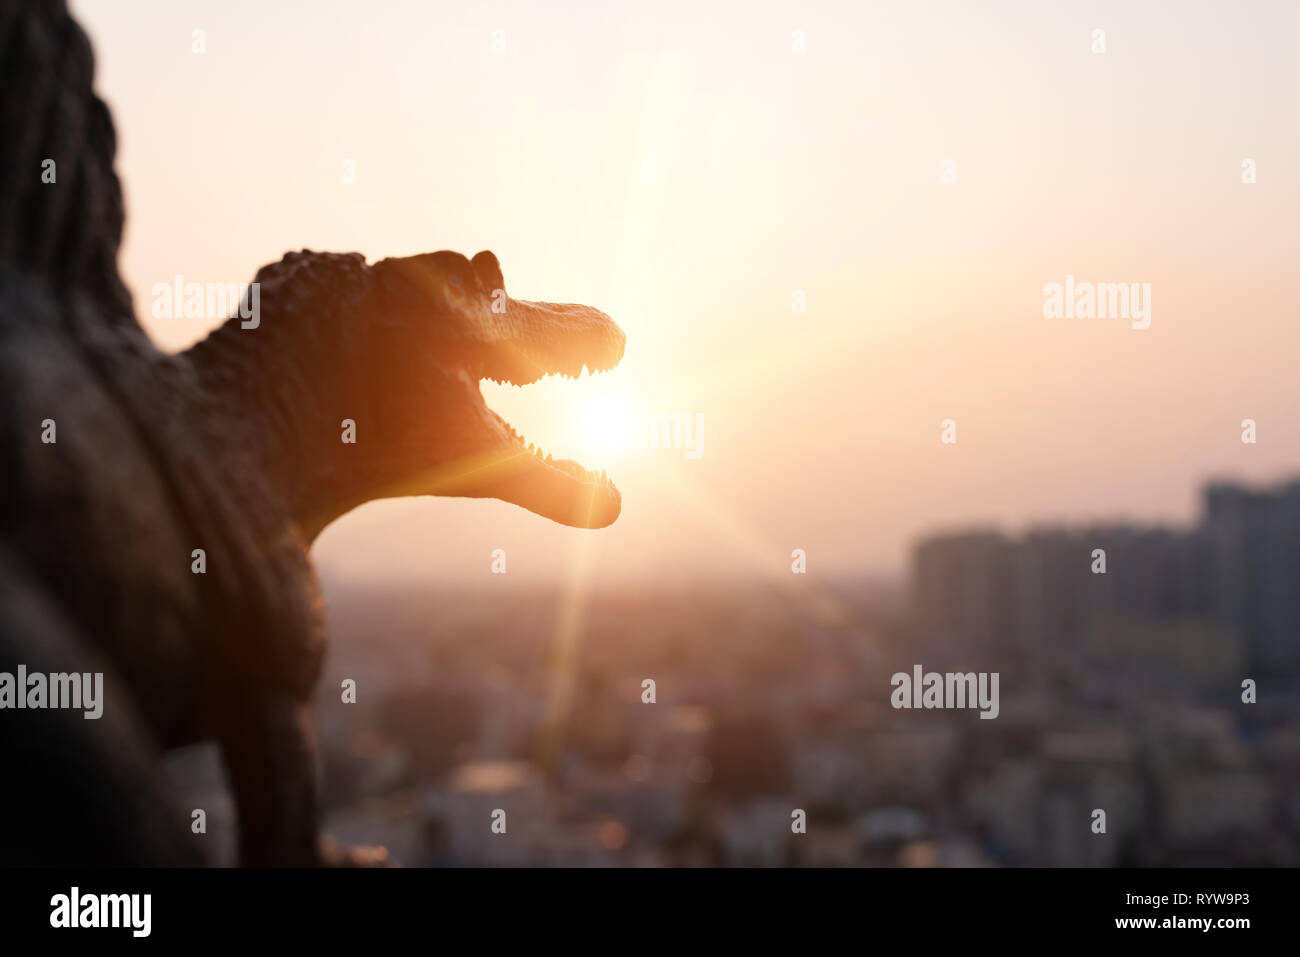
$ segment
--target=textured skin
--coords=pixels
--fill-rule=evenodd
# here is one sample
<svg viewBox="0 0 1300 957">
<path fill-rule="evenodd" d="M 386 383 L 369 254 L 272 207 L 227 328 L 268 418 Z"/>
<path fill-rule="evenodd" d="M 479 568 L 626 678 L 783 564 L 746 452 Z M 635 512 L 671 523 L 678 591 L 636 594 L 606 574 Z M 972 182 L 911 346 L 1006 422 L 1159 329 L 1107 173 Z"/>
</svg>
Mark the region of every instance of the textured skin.
<svg viewBox="0 0 1300 957">
<path fill-rule="evenodd" d="M 115 263 L 124 219 L 111 119 L 93 91 L 90 44 L 59 1 L 5 0 L 0 9 L 4 145 L 0 150 L 0 443 L 0 671 L 106 671 L 105 719 L 85 722 L 79 712 L 0 711 L 0 767 L 26 771 L 23 787 L 0 787 L 0 863 L 192 863 L 200 859 L 187 811 L 171 805 L 157 774 L 157 749 L 212 738 L 220 742 L 239 811 L 241 860 L 251 864 L 373 863 L 374 858 L 318 842 L 313 741 L 306 708 L 320 671 L 324 634 L 319 591 L 307 552 L 316 534 L 337 516 L 374 497 L 429 494 L 503 498 L 567 524 L 598 528 L 618 516 L 618 491 L 575 466 L 542 462 L 482 403 L 477 382 L 485 376 L 529 382 L 544 372 L 613 366 L 623 354 L 623 332 L 594 308 L 507 300 L 497 258 L 443 252 L 366 264 L 361 254 L 291 253 L 260 271 L 260 326 L 247 330 L 234 318 L 192 349 L 176 356 L 158 352 L 140 328 Z M 41 161 L 57 159 L 57 185 L 40 183 Z M 344 418 L 357 422 L 358 444 L 339 441 Z M 57 422 L 57 444 L 40 442 L 44 419 Z M 206 574 L 191 573 L 191 551 L 206 553 Z"/>
</svg>

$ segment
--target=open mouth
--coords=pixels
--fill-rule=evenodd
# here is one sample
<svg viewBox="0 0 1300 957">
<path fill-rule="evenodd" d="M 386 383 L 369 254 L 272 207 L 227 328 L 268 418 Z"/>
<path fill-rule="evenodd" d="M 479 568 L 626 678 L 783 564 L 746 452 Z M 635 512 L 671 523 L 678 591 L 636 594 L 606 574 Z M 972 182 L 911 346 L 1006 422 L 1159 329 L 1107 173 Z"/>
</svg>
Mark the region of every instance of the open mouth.
<svg viewBox="0 0 1300 957">
<path fill-rule="evenodd" d="M 594 375 L 614 368 L 623 357 L 625 334 L 603 312 L 586 306 L 509 300 L 510 336 L 480 357 L 475 369 L 478 379 L 520 386 L 535 382 L 550 374 L 577 380 L 585 370 Z M 621 509 L 621 495 L 604 470 L 592 471 L 572 459 L 557 459 L 529 441 L 497 413 L 489 411 L 498 424 L 507 446 L 495 470 L 493 495 L 564 524 L 584 528 L 602 528 L 614 522 Z"/>
<path fill-rule="evenodd" d="M 626 336 L 605 313 L 584 305 L 517 300 L 506 295 L 500 264 L 490 251 L 479 252 L 472 260 L 452 251 L 438 252 L 377 262 L 378 287 L 389 308 L 410 314 L 441 314 L 453 331 L 436 339 L 440 360 L 477 384 L 484 380 L 523 386 L 555 373 L 576 379 L 584 368 L 594 373 L 614 368 L 623 356 Z M 573 460 L 555 459 L 524 439 L 508 422 L 487 407 L 479 393 L 480 408 L 485 414 L 486 442 L 475 440 L 452 477 L 440 481 L 438 494 L 499 498 L 566 525 L 598 529 L 614 522 L 621 509 L 621 495 L 603 471 L 594 473 Z"/>
</svg>

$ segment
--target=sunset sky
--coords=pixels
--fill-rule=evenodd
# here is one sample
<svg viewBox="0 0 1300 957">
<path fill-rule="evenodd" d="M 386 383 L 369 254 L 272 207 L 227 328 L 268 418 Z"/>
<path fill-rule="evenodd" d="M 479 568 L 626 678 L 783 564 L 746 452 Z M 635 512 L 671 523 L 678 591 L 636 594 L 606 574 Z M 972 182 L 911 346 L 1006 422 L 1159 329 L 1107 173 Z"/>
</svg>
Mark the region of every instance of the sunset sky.
<svg viewBox="0 0 1300 957">
<path fill-rule="evenodd" d="M 419 498 L 372 503 L 336 522 L 315 548 L 324 575 L 369 580 L 488 580 L 491 550 L 506 548 L 511 576 L 542 581 L 581 561 L 598 580 L 654 582 L 676 577 L 788 575 L 791 549 L 807 549 L 809 574 L 900 572 L 916 536 L 955 525 L 1117 518 L 1187 522 L 1209 475 L 1268 481 L 1300 471 L 1300 244 L 1299 3 L 1081 3 L 518 3 L 73 0 L 98 52 L 98 88 L 114 111 L 129 215 L 121 266 L 141 320 L 164 349 L 186 348 L 218 322 L 150 317 L 151 287 L 180 273 L 190 282 L 242 282 L 292 248 L 363 252 L 370 260 L 434 250 L 495 251 L 514 297 L 593 304 L 615 318 L 629 338 L 622 366 L 599 377 L 483 389 L 488 403 L 547 451 L 607 470 L 623 493 L 623 517 L 600 533 L 564 528 L 503 502 Z M 1078 281 L 1151 283 L 1152 325 L 1136 331 L 1123 319 L 1044 319 L 1044 284 Z M 702 456 L 692 461 L 680 450 L 605 447 L 614 419 L 657 413 L 703 416 Z M 1240 442 L 1242 419 L 1258 422 L 1258 444 Z M 942 419 L 956 420 L 958 443 L 940 444 Z M 1258 183 L 1242 184 L 1242 161 L 1255 160 Z M 1105 29 L 1106 52 L 1092 53 L 1093 29 Z M 193 30 L 205 30 L 206 53 L 191 52 Z M 343 183 L 343 161 L 356 161 L 356 183 Z M 791 310 L 796 289 L 806 294 L 806 314 Z"/>
</svg>

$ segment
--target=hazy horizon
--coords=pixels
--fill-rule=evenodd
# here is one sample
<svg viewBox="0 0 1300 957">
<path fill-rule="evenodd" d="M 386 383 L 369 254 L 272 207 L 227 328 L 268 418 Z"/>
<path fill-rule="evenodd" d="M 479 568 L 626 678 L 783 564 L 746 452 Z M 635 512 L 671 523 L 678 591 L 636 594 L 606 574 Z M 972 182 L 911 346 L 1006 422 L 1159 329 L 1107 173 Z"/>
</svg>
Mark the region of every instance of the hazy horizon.
<svg viewBox="0 0 1300 957">
<path fill-rule="evenodd" d="M 486 402 L 547 451 L 607 470 L 624 495 L 622 518 L 599 533 L 565 528 L 501 502 L 425 498 L 374 502 L 337 521 L 314 549 L 327 580 L 457 582 L 489 577 L 492 550 L 506 549 L 510 578 L 638 582 L 789 574 L 791 549 L 806 549 L 809 574 L 898 576 L 917 537 L 947 528 L 1122 520 L 1186 524 L 1196 519 L 1202 483 L 1216 477 L 1265 484 L 1300 473 L 1297 332 L 1300 132 L 1292 121 L 1300 6 L 1281 3 L 1098 4 L 1072 10 L 1025 2 L 906 4 L 650 4 L 599 10 L 544 4 L 288 3 L 73 0 L 97 52 L 97 88 L 114 112 L 128 216 L 121 266 L 140 320 L 163 349 L 184 349 L 219 321 L 151 317 L 151 288 L 162 281 L 249 282 L 259 266 L 298 248 L 364 252 L 368 260 L 440 249 L 496 251 L 512 296 L 587 303 L 609 312 L 629 336 L 622 366 L 599 377 L 483 389 Z M 1150 328 L 1122 319 L 1045 319 L 1043 286 L 1071 277 L 1089 283 L 1150 283 Z M 612 443 L 611 410 L 627 420 L 658 413 L 703 417 L 702 455 Z M 941 421 L 956 420 L 957 444 L 941 444 Z M 1240 441 L 1245 418 L 1257 422 L 1258 443 Z M 1258 182 L 1242 183 L 1245 159 L 1256 162 Z M 1105 29 L 1106 52 L 1092 53 L 1094 29 Z M 191 52 L 194 29 L 204 30 L 205 53 Z M 339 175 L 345 160 L 355 161 L 355 184 Z"/>
</svg>

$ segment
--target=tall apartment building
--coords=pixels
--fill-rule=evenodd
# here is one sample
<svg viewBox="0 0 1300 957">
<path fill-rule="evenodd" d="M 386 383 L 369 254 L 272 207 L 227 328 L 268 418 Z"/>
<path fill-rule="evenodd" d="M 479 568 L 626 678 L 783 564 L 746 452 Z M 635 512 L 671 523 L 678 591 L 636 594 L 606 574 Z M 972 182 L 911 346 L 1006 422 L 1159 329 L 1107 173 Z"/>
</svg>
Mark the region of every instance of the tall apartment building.
<svg viewBox="0 0 1300 957">
<path fill-rule="evenodd" d="M 1113 652 L 1116 642 L 1150 640 L 1149 661 L 1179 650 L 1181 639 L 1169 630 L 1175 626 L 1204 624 L 1185 648 L 1188 655 L 1228 651 L 1223 660 L 1239 660 L 1261 675 L 1300 678 L 1300 480 L 1274 489 L 1254 490 L 1227 483 L 1211 483 L 1204 492 L 1202 518 L 1188 530 L 1118 524 L 1080 528 L 1040 528 L 1014 539 L 991 530 L 930 536 L 919 543 L 913 553 L 912 601 L 920 638 L 945 663 L 969 668 L 973 657 L 1007 659 L 1005 670 L 1040 676 L 1073 669 L 1103 648 Z M 1105 550 L 1106 574 L 1093 573 L 1096 549 Z"/>
</svg>

